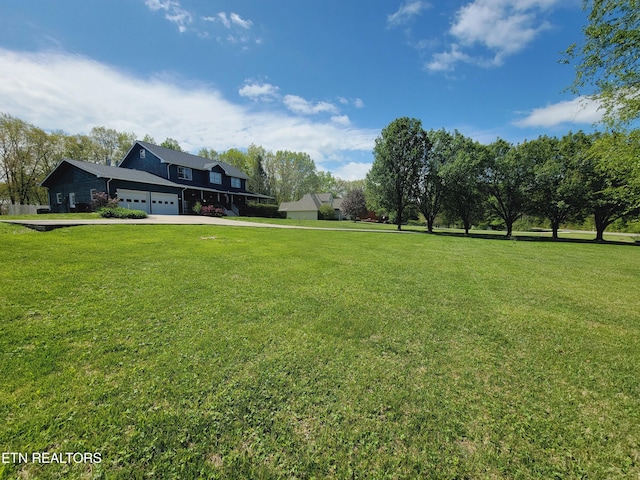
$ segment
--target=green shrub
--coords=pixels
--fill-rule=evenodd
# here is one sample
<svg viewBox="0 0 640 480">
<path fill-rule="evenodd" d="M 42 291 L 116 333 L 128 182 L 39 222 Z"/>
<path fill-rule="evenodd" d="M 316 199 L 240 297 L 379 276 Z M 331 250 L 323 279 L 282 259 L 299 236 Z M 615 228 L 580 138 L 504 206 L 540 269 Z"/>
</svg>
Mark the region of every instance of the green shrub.
<svg viewBox="0 0 640 480">
<path fill-rule="evenodd" d="M 324 205 L 321 205 L 318 211 L 318 219 L 321 220 L 335 220 L 336 218 L 335 210 L 334 210 L 333 206 L 326 204 L 322 204 Z"/>
<path fill-rule="evenodd" d="M 284 218 L 282 214 L 278 210 L 279 206 L 274 204 L 264 204 L 260 203 L 248 202 L 242 209 L 241 213 L 246 216 L 260 217 L 265 218 Z"/>
<path fill-rule="evenodd" d="M 101 209 L 98 213 L 101 217 L 106 218 L 133 219 L 138 219 L 147 218 L 147 213 L 140 210 L 136 210 L 128 209 L 121 207 L 109 207 Z"/>
<path fill-rule="evenodd" d="M 202 205 L 199 201 L 197 202 L 196 202 L 192 209 L 195 214 L 200 215 L 202 209 Z"/>
</svg>

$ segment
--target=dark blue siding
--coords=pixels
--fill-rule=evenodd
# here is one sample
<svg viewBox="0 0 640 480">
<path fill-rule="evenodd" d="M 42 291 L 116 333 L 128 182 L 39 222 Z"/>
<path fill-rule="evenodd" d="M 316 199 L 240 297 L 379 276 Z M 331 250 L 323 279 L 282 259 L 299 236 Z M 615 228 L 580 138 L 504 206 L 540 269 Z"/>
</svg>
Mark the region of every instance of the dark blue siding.
<svg viewBox="0 0 640 480">
<path fill-rule="evenodd" d="M 75 198 L 76 208 L 81 209 L 89 206 L 92 200 L 91 195 L 91 191 L 102 192 L 106 192 L 106 179 L 98 178 L 91 174 L 72 166 L 69 166 L 59 174 L 55 180 L 55 186 L 49 187 L 49 196 L 51 211 L 59 213 L 70 211 L 69 200 L 69 194 L 74 192 Z M 59 192 L 62 198 L 62 204 L 57 204 L 57 198 Z"/>
<path fill-rule="evenodd" d="M 144 149 L 137 144 L 128 154 L 124 159 L 119 166 L 124 168 L 128 168 L 142 171 L 146 171 L 166 179 L 168 179 L 167 170 L 167 165 L 161 162 L 161 160 L 152 153 L 145 149 L 145 158 L 140 158 L 140 150 Z"/>
</svg>

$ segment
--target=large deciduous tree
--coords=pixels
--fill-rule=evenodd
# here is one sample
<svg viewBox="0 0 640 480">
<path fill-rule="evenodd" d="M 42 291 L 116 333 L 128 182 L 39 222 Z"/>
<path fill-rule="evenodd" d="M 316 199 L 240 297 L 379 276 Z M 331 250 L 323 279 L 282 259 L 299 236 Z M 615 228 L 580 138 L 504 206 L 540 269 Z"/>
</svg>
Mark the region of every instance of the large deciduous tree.
<svg viewBox="0 0 640 480">
<path fill-rule="evenodd" d="M 293 152 L 284 150 L 268 156 L 265 162 L 265 170 L 267 174 L 269 187 L 270 190 L 278 202 L 285 202 L 297 200 L 307 193 L 312 193 L 317 189 L 318 183 L 316 173 L 316 167 L 314 162 L 308 154 L 301 152 Z"/>
<path fill-rule="evenodd" d="M 623 133 L 608 133 L 600 135 L 596 135 L 589 151 L 582 163 L 582 173 L 588 189 L 587 206 L 593 214 L 596 230 L 596 241 L 602 242 L 605 230 L 612 223 L 621 218 L 637 216 L 640 212 L 640 181 L 638 177 L 640 170 L 638 163 L 640 148 L 640 135 L 637 130 L 628 135 Z"/>
<path fill-rule="evenodd" d="M 367 176 L 368 190 L 373 193 L 378 204 L 389 212 L 394 212 L 397 229 L 401 230 L 404 210 L 415 201 L 416 192 L 420 169 L 429 153 L 430 142 L 423 128 L 419 119 L 403 117 L 395 120 L 382 130 L 381 136 L 376 139 L 374 150 L 374 161 L 371 169 Z"/>
<path fill-rule="evenodd" d="M 461 135 L 456 131 L 453 135 L 443 129 L 437 131 L 433 130 L 428 131 L 427 135 L 431 143 L 431 149 L 430 154 L 425 157 L 424 162 L 421 167 L 418 182 L 418 190 L 416 198 L 417 207 L 426 219 L 428 233 L 433 233 L 433 227 L 437 216 L 440 212 L 443 203 L 445 192 L 445 187 L 442 175 L 442 167 L 454 156 L 453 149 L 453 139 L 455 135 Z"/>
<path fill-rule="evenodd" d="M 628 124 L 640 116 L 640 0 L 583 0 L 583 9 L 588 12 L 588 23 L 583 30 L 584 37 L 582 41 L 571 45 L 567 51 L 569 60 L 578 60 L 575 79 L 571 89 L 576 93 L 589 86 L 595 89 L 592 98 L 601 102 L 605 110 L 605 120 L 612 125 L 621 125 Z"/>
<path fill-rule="evenodd" d="M 504 221 L 507 231 L 507 238 L 512 236 L 514 222 L 526 212 L 530 202 L 533 172 L 533 165 L 530 157 L 522 155 L 522 149 L 513 146 L 504 140 L 498 139 L 486 148 L 487 155 L 483 175 L 483 181 L 487 196 L 487 202 L 492 211 Z"/>
<path fill-rule="evenodd" d="M 481 186 L 481 182 L 486 154 L 486 147 L 462 135 L 454 136 L 453 148 L 454 156 L 442 168 L 441 173 L 446 191 L 444 199 L 444 209 L 450 216 L 458 218 L 462 221 L 465 232 L 467 236 L 472 225 L 481 218 L 484 212 L 484 196 Z"/>
<path fill-rule="evenodd" d="M 134 142 L 136 137 L 134 133 L 120 132 L 114 129 L 99 126 L 92 129 L 89 135 L 90 147 L 86 157 L 81 157 L 80 160 L 87 160 L 106 165 L 116 165 L 125 155 Z"/>
<path fill-rule="evenodd" d="M 4 184 L 3 193 L 12 204 L 40 204 L 46 202 L 46 193 L 44 189 L 39 187 L 39 183 L 49 172 L 58 160 L 60 149 L 56 148 L 57 143 L 56 139 L 37 127 L 9 115 L 3 114 L 0 117 L 0 183 Z"/>
<path fill-rule="evenodd" d="M 585 144 L 587 136 L 580 132 L 576 134 L 571 133 L 559 140 L 554 137 L 542 136 L 535 140 L 522 144 L 519 148 L 523 157 L 528 157 L 534 165 L 534 174 L 530 213 L 548 219 L 551 226 L 553 239 L 558 239 L 558 231 L 561 225 L 568 221 L 582 219 L 586 198 L 586 188 L 578 169 L 576 160 L 586 151 Z"/>
</svg>

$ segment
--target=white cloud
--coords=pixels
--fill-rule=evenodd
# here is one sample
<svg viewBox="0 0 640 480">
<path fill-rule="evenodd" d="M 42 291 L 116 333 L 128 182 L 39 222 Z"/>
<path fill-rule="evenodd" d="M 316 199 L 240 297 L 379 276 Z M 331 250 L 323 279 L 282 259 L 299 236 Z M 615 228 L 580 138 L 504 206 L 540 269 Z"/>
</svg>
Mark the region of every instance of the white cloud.
<svg viewBox="0 0 640 480">
<path fill-rule="evenodd" d="M 225 12 L 221 12 L 217 14 L 217 17 L 222 23 L 226 28 L 231 28 L 231 23 Z M 207 17 L 207 19 L 211 19 L 215 21 L 215 17 Z"/>
<path fill-rule="evenodd" d="M 434 71 L 453 70 L 458 61 L 483 66 L 501 66 L 504 62 L 505 58 L 522 50 L 534 40 L 541 32 L 550 28 L 550 24 L 543 18 L 545 11 L 559 4 L 561 0 L 476 0 L 460 8 L 448 33 L 456 40 L 450 45 L 449 51 L 435 54 L 432 61 L 427 64 L 427 69 Z M 482 56 L 475 56 L 462 50 L 475 48 L 480 47 L 488 52 Z"/>
<path fill-rule="evenodd" d="M 442 71 L 449 71 L 454 69 L 454 65 L 459 61 L 471 62 L 471 58 L 466 54 L 460 51 L 459 46 L 455 44 L 452 44 L 449 52 L 445 52 L 434 54 L 432 61 L 427 64 L 427 69 L 433 72 Z"/>
<path fill-rule="evenodd" d="M 230 15 L 230 20 L 233 24 L 245 29 L 249 29 L 252 27 L 253 23 L 251 20 L 247 20 L 243 19 L 237 14 L 232 12 Z"/>
<path fill-rule="evenodd" d="M 307 152 L 317 162 L 337 156 L 347 163 L 352 155 L 360 156 L 370 154 L 379 131 L 344 126 L 328 121 L 313 121 L 303 117 L 288 115 L 282 111 L 254 111 L 225 99 L 220 92 L 205 85 L 184 86 L 190 82 L 183 79 L 173 79 L 165 77 L 137 78 L 85 57 L 61 53 L 39 53 L 17 52 L 0 49 L 0 71 L 4 72 L 0 86 L 0 112 L 10 114 L 47 130 L 62 129 L 69 133 L 88 133 L 93 126 L 104 126 L 122 131 L 131 131 L 141 137 L 148 133 L 159 141 L 168 137 L 175 138 L 187 151 L 195 151 L 203 147 L 225 150 L 233 147 L 245 148 L 253 142 L 273 151 L 284 149 Z M 326 111 L 333 110 L 322 103 L 311 105 L 311 110 Z"/>
<path fill-rule="evenodd" d="M 208 22 L 221 22 L 226 29 L 231 29 L 235 26 L 239 27 L 246 30 L 251 29 L 253 22 L 247 19 L 244 19 L 239 15 L 233 12 L 229 14 L 225 12 L 220 12 L 215 16 L 203 16 L 201 20 Z"/>
<path fill-rule="evenodd" d="M 270 101 L 274 98 L 278 96 L 279 87 L 273 85 L 268 83 L 252 83 L 250 84 L 246 84 L 241 88 L 239 90 L 239 95 L 245 97 L 255 100 Z"/>
<path fill-rule="evenodd" d="M 513 122 L 516 126 L 523 127 L 539 127 L 548 128 L 558 126 L 564 124 L 593 124 L 602 120 L 603 113 L 600 102 L 584 97 L 579 97 L 572 100 L 565 101 L 539 108 L 535 108 L 524 118 Z"/>
<path fill-rule="evenodd" d="M 345 180 L 353 180 L 364 179 L 371 168 L 372 163 L 356 162 L 348 162 L 335 169 L 336 170 L 331 172 L 334 176 Z"/>
<path fill-rule="evenodd" d="M 313 103 L 301 97 L 294 95 L 286 95 L 283 100 L 288 109 L 295 113 L 308 115 L 312 115 L 322 113 L 332 113 L 336 114 L 340 112 L 334 104 L 327 102 L 323 102 Z"/>
<path fill-rule="evenodd" d="M 430 8 L 430 4 L 421 0 L 416 0 L 403 3 L 397 11 L 387 17 L 387 25 L 390 27 L 395 27 L 403 25 L 409 22 L 412 18 L 421 14 L 426 9 Z"/>
<path fill-rule="evenodd" d="M 348 115 L 337 115 L 331 117 L 331 121 L 336 124 L 347 126 L 351 124 L 350 119 Z"/>
<path fill-rule="evenodd" d="M 193 19 L 192 15 L 186 10 L 182 8 L 180 3 L 175 0 L 145 0 L 145 4 L 150 10 L 155 11 L 163 10 L 165 13 L 165 19 L 176 25 L 181 33 L 186 32 L 189 25 L 192 23 Z"/>
</svg>

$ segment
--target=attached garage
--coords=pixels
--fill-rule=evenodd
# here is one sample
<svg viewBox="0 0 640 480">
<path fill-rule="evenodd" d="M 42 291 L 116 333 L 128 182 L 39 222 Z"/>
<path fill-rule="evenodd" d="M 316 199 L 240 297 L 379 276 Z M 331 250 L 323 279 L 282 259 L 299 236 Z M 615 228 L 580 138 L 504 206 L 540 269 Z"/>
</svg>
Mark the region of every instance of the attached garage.
<svg viewBox="0 0 640 480">
<path fill-rule="evenodd" d="M 179 210 L 178 195 L 176 194 L 154 192 L 150 192 L 151 204 L 151 211 L 150 213 L 158 215 L 179 215 Z"/>
<path fill-rule="evenodd" d="M 149 192 L 133 190 L 117 189 L 116 194 L 120 205 L 125 208 L 145 211 L 147 214 L 151 213 L 150 209 Z"/>
<path fill-rule="evenodd" d="M 178 194 L 156 192 L 121 189 L 117 189 L 117 197 L 121 206 L 131 209 L 142 210 L 149 214 L 164 215 L 179 215 L 179 209 Z"/>
</svg>

